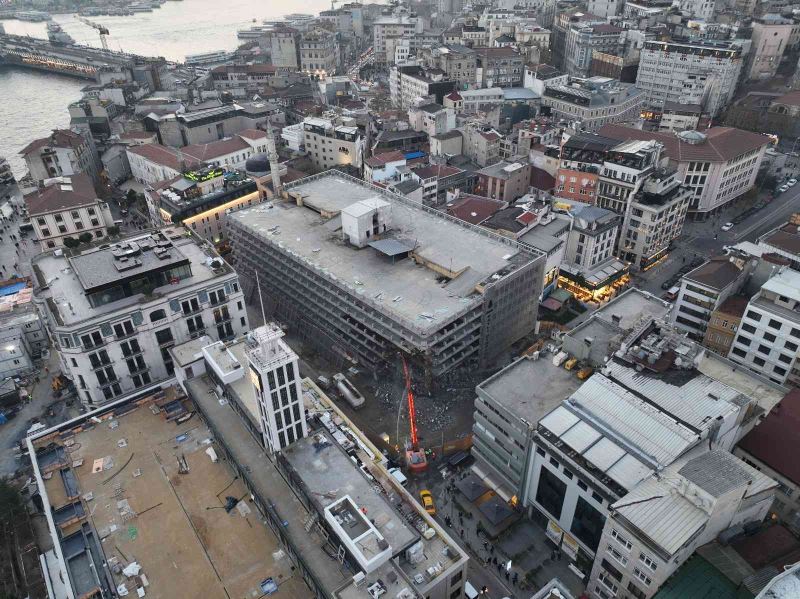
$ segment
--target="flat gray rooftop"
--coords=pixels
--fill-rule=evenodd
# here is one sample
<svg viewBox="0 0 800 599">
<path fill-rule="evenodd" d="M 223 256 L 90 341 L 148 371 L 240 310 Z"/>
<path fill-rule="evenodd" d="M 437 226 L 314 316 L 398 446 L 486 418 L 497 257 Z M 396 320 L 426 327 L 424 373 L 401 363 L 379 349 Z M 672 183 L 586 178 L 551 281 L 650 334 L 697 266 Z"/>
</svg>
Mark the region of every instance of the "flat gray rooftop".
<svg viewBox="0 0 800 599">
<path fill-rule="evenodd" d="M 33 269 L 37 279 L 37 297 L 48 299 L 48 304 L 61 324 L 69 326 L 139 304 L 146 305 L 147 303 L 160 304 L 164 302 L 163 297 L 146 302 L 142 293 L 94 308 L 89 303 L 82 283 L 65 255 L 57 256 L 52 253 L 43 253 L 33 259 Z M 174 283 L 155 289 L 168 289 L 170 293 L 187 289 L 215 278 L 230 275 L 233 271 L 228 265 L 216 272 L 206 264 L 207 258 L 216 255 L 200 246 L 195 238 L 186 237 L 184 228 L 180 226 L 166 228 L 175 246 L 190 262 L 192 275 Z M 124 241 L 135 240 L 149 236 L 149 233 L 130 237 Z"/>
<path fill-rule="evenodd" d="M 213 343 L 213 339 L 207 335 L 203 335 L 172 347 L 170 351 L 174 357 L 177 365 L 183 367 L 195 362 L 203 357 L 201 352 L 202 348 Z"/>
<path fill-rule="evenodd" d="M 373 485 L 324 428 L 320 429 L 313 434 L 292 444 L 283 450 L 283 454 L 320 507 L 320 513 L 329 505 L 348 495 L 358 507 L 363 509 L 390 545 L 394 555 L 420 537 L 393 508 L 384 495 L 376 493 Z"/>
<path fill-rule="evenodd" d="M 520 419 L 526 420 L 532 428 L 538 421 L 568 398 L 583 383 L 576 376 L 575 372 L 553 365 L 551 354 L 544 354 L 542 358 L 535 360 L 525 357 L 519 359 L 479 385 L 480 389 L 490 396 L 498 404 Z"/>
<path fill-rule="evenodd" d="M 619 317 L 618 326 L 624 330 L 630 329 L 644 317 L 649 316 L 659 320 L 669 314 L 672 305 L 651 294 L 631 287 L 612 301 L 598 309 L 593 316 L 600 318 L 609 322 L 613 322 L 613 317 Z"/>
<path fill-rule="evenodd" d="M 287 192 L 303 194 L 304 207 L 290 201 L 261 205 L 233 213 L 229 216 L 251 232 L 322 273 L 352 294 L 406 325 L 421 331 L 436 330 L 446 321 L 480 303 L 483 299 L 475 290 L 476 285 L 498 274 L 502 276 L 538 258 L 539 253 L 520 250 L 518 244 L 371 186 L 330 171 L 312 180 L 304 179 L 287 186 Z M 308 205 L 332 214 L 353 203 L 377 196 L 391 203 L 392 229 L 383 238 L 393 238 L 414 246 L 416 256 L 445 270 L 461 273 L 453 279 L 442 283 L 440 274 L 409 259 L 393 260 L 371 247 L 359 249 L 342 240 L 339 218 L 325 218 Z"/>
</svg>

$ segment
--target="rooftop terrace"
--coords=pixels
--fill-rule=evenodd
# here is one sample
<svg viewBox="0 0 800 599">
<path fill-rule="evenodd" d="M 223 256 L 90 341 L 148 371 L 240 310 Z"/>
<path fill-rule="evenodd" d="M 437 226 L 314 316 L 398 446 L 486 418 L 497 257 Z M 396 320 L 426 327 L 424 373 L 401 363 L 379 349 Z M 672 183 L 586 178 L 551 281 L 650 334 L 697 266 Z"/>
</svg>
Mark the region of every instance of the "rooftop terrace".
<svg viewBox="0 0 800 599">
<path fill-rule="evenodd" d="M 114 244 L 107 243 L 71 255 L 48 252 L 35 257 L 32 262 L 36 283 L 37 296 L 45 299 L 59 325 L 68 326 L 140 303 L 164 301 L 158 297 L 159 289 L 166 288 L 171 292 L 192 287 L 218 277 L 233 273 L 232 269 L 212 250 L 193 237 L 187 236 L 187 230 L 179 225 L 161 229 L 162 236 L 172 244 L 160 257 L 156 253 L 161 240 L 155 240 L 153 231 L 128 237 Z M 167 280 L 153 288 L 153 299 L 140 292 L 116 299 L 118 287 L 123 280 L 145 278 L 151 273 L 186 265 L 191 265 L 191 272 L 177 279 Z M 88 293 L 92 291 L 102 294 L 106 290 L 108 295 L 93 304 Z M 130 251 L 127 261 L 116 260 L 113 253 Z M 217 259 L 218 269 L 208 263 L 211 258 Z M 136 244 L 140 251 L 134 256 L 132 244 Z M 128 250 L 114 249 L 126 245 Z"/>
<path fill-rule="evenodd" d="M 278 544 L 248 500 L 244 484 L 234 478 L 226 464 L 207 453 L 216 447 L 210 431 L 196 418 L 177 424 L 156 407 L 164 402 L 153 396 L 135 403 L 127 402 L 65 426 L 32 442 L 37 451 L 37 467 L 44 479 L 44 499 L 52 508 L 72 586 L 77 597 L 103 584 L 97 577 L 109 576 L 114 587 L 124 583 L 130 595 L 143 586 L 147 597 L 170 598 L 183 596 L 226 597 L 261 596 L 261 582 L 270 577 L 289 596 L 307 596 L 308 588 L 293 574 L 290 561 L 280 553 Z M 135 561 L 142 568 L 138 576 L 128 577 L 119 571 Z M 225 510 L 226 497 L 244 498 L 229 512 Z M 108 571 L 100 565 L 101 559 L 109 563 Z"/>
</svg>

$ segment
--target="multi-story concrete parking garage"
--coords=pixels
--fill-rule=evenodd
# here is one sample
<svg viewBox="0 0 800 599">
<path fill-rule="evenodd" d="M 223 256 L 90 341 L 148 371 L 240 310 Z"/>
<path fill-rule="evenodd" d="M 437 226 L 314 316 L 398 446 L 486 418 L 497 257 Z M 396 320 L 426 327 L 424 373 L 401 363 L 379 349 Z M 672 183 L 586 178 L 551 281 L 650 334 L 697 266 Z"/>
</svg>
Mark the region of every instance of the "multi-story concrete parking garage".
<svg viewBox="0 0 800 599">
<path fill-rule="evenodd" d="M 314 328 L 315 340 L 371 369 L 394 361 L 401 350 L 426 371 L 429 384 L 438 376 L 464 365 L 486 368 L 494 357 L 535 328 L 545 256 L 513 241 L 332 170 L 286 185 L 281 199 L 230 214 L 230 232 L 238 272 L 254 282 L 256 271 L 266 300 L 273 306 L 278 317 L 294 327 Z"/>
</svg>

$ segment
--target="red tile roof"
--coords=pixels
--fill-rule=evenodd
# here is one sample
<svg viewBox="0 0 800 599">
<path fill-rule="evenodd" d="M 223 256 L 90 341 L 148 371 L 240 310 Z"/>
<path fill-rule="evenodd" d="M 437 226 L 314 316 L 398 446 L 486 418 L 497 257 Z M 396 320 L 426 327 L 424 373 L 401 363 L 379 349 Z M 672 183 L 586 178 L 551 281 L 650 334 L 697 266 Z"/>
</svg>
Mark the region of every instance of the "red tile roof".
<svg viewBox="0 0 800 599">
<path fill-rule="evenodd" d="M 780 525 L 775 525 L 762 530 L 751 536 L 748 536 L 733 542 L 731 546 L 753 569 L 758 570 L 770 565 L 782 570 L 784 566 L 797 562 L 800 557 L 800 543 L 788 529 Z"/>
<path fill-rule="evenodd" d="M 120 135 L 120 140 L 143 140 L 150 139 L 156 137 L 156 133 L 148 131 L 139 131 L 133 130 L 125 132 Z"/>
<path fill-rule="evenodd" d="M 800 91 L 795 91 L 781 96 L 773 100 L 773 104 L 778 104 L 794 106 L 800 106 Z"/>
<path fill-rule="evenodd" d="M 94 204 L 97 200 L 97 195 L 90 177 L 85 172 L 69 177 L 64 177 L 64 182 L 54 182 L 43 189 L 28 195 L 24 197 L 28 211 L 31 216 L 52 212 L 59 212 L 89 204 Z"/>
<path fill-rule="evenodd" d="M 800 390 L 794 388 L 783 399 L 768 415 L 763 422 L 746 435 L 739 444 L 739 448 L 748 453 L 774 470 L 792 481 L 796 484 L 800 484 L 800 462 L 797 458 L 797 451 L 800 446 Z"/>
<path fill-rule="evenodd" d="M 86 143 L 84 138 L 79 134 L 69 130 L 62 130 L 56 129 L 47 137 L 34 140 L 19 152 L 20 155 L 26 155 L 43 147 L 67 147 L 76 148 L 81 146 Z"/>
<path fill-rule="evenodd" d="M 162 165 L 177 171 L 181 171 L 184 166 L 188 167 L 199 164 L 199 160 L 192 156 L 173 148 L 159 144 L 151 143 L 129 147 L 127 151 L 133 154 L 138 155 L 157 164 Z"/>
<path fill-rule="evenodd" d="M 200 161 L 211 161 L 217 158 L 231 154 L 235 152 L 250 149 L 250 145 L 240 137 L 236 136 L 231 138 L 219 140 L 205 144 L 196 144 L 187 146 L 181 149 L 184 154 L 191 156 Z"/>
<path fill-rule="evenodd" d="M 644 131 L 614 124 L 606 124 L 598 131 L 599 135 L 621 141 L 635 140 L 644 141 L 654 140 L 663 143 L 667 157 L 679 162 L 692 161 L 725 162 L 742 154 L 770 143 L 770 139 L 763 135 L 729 127 L 714 127 L 702 132 L 708 137 L 703 143 L 691 144 L 681 140 L 675 134 Z"/>
<path fill-rule="evenodd" d="M 506 206 L 506 203 L 501 201 L 490 198 L 468 194 L 460 194 L 458 198 L 447 206 L 447 213 L 466 222 L 477 225 L 496 212 Z"/>
<path fill-rule="evenodd" d="M 380 167 L 390 162 L 405 160 L 405 155 L 399 151 L 391 151 L 377 154 L 367 159 L 364 163 L 371 167 Z"/>
<path fill-rule="evenodd" d="M 536 214 L 529 212 L 525 212 L 515 219 L 521 223 L 525 225 L 531 224 L 533 222 L 538 218 Z"/>
<path fill-rule="evenodd" d="M 253 140 L 258 140 L 266 138 L 266 132 L 261 130 L 255 129 L 246 129 L 237 133 L 238 136 Z"/>
</svg>

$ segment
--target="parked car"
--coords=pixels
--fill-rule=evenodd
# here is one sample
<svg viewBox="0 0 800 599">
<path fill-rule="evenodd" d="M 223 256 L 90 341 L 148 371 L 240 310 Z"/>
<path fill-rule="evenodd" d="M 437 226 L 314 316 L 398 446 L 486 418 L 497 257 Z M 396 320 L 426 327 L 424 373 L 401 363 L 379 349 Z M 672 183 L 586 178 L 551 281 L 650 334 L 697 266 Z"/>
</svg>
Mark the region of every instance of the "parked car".
<svg viewBox="0 0 800 599">
<path fill-rule="evenodd" d="M 429 490 L 425 489 L 420 491 L 420 497 L 422 500 L 423 506 L 427 513 L 432 516 L 436 516 L 436 509 L 432 494 Z"/>
<path fill-rule="evenodd" d="M 726 232 L 730 230 L 734 227 L 734 223 L 730 222 L 726 222 L 721 228 L 722 231 L 726 231 Z"/>
<path fill-rule="evenodd" d="M 797 184 L 797 180 L 793 178 L 788 180 L 786 184 L 787 186 L 792 187 Z"/>
<path fill-rule="evenodd" d="M 778 192 L 781 193 L 788 191 L 789 187 L 788 185 L 784 184 L 778 188 Z"/>
</svg>

